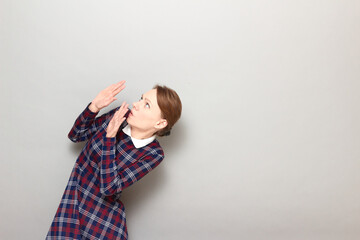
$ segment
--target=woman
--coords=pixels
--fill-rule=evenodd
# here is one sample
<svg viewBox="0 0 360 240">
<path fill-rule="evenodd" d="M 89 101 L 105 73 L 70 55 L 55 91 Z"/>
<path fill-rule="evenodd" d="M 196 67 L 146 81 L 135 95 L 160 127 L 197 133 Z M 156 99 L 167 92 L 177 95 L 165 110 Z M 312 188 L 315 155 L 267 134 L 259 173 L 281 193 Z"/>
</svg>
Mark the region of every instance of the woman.
<svg viewBox="0 0 360 240">
<path fill-rule="evenodd" d="M 46 239 L 106 239 L 111 240 L 128 239 L 125 215 L 125 209 L 120 197 L 122 191 L 143 177 L 162 162 L 164 153 L 156 137 L 169 135 L 171 129 L 180 117 L 182 108 L 180 99 L 175 91 L 165 86 L 154 85 L 154 88 L 142 95 L 141 99 L 133 104 L 132 110 L 128 109 L 128 105 L 125 101 L 118 107 L 96 118 L 97 113 L 112 102 L 116 100 L 115 96 L 125 88 L 125 81 L 121 81 L 101 91 L 87 106 L 78 117 L 68 135 L 69 139 L 74 142 L 87 141 L 76 162 L 59 206 L 49 230 Z"/>
</svg>

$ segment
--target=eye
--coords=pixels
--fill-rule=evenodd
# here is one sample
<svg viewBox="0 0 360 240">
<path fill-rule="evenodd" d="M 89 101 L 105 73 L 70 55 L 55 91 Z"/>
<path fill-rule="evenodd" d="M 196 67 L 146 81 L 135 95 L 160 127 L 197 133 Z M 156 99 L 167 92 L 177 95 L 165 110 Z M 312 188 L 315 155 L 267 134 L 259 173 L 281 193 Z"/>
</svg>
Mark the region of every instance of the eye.
<svg viewBox="0 0 360 240">
<path fill-rule="evenodd" d="M 149 109 L 150 107 L 149 103 L 146 103 L 146 105 Z"/>
</svg>

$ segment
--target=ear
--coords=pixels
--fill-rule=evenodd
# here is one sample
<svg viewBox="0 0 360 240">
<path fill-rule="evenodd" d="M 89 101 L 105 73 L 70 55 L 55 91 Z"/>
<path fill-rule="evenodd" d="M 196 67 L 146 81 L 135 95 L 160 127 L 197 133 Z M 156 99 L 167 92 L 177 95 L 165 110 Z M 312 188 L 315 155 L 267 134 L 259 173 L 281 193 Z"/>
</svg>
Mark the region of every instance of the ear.
<svg viewBox="0 0 360 240">
<path fill-rule="evenodd" d="M 162 119 L 158 121 L 157 120 L 155 127 L 155 128 L 159 130 L 165 128 L 168 124 L 168 123 L 166 119 Z"/>
</svg>

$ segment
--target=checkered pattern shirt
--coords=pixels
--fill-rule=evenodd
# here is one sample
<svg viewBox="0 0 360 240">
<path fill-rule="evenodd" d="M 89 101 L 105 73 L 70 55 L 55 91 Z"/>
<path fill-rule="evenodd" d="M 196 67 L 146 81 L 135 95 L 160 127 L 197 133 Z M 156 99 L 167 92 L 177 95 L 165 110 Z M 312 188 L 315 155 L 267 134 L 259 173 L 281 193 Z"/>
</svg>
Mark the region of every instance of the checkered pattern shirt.
<svg viewBox="0 0 360 240">
<path fill-rule="evenodd" d="M 78 117 L 68 135 L 69 139 L 74 142 L 87 141 L 75 163 L 57 211 L 46 237 L 47 240 L 71 240 L 76 239 L 80 240 L 87 239 L 115 240 L 128 239 L 124 206 L 120 199 L 121 192 L 144 176 L 161 163 L 164 157 L 164 153 L 159 143 L 156 139 L 144 146 L 136 148 L 133 143 L 130 136 L 119 130 L 115 137 L 106 137 L 106 129 L 113 115 L 120 106 L 96 118 L 97 113 L 93 113 L 89 108 L 90 102 L 85 109 Z M 127 124 L 126 119 L 118 129 L 124 128 Z"/>
</svg>

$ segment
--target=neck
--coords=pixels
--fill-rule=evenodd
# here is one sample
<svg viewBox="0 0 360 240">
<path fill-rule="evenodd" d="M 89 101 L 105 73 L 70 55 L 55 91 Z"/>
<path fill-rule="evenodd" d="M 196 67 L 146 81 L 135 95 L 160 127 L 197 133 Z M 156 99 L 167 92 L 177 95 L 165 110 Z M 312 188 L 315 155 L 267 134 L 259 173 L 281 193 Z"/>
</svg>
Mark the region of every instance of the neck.
<svg viewBox="0 0 360 240">
<path fill-rule="evenodd" d="M 131 136 L 136 139 L 145 139 L 150 137 L 154 135 L 154 132 L 150 130 L 146 131 L 143 131 L 134 127 L 130 126 L 131 132 Z"/>
</svg>

